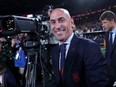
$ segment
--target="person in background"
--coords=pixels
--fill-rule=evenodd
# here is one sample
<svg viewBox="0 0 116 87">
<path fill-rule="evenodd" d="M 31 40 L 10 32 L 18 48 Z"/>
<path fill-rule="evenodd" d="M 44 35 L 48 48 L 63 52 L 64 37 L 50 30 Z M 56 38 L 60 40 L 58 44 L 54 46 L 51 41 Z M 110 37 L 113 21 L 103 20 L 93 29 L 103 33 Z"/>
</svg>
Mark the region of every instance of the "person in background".
<svg viewBox="0 0 116 87">
<path fill-rule="evenodd" d="M 7 66 L 7 64 L 6 63 L 8 58 L 4 55 L 5 53 L 6 52 L 2 50 L 4 49 L 3 46 L 3 42 L 4 42 L 7 40 L 3 37 L 1 37 L 0 40 L 0 87 L 17 87 L 16 79 L 15 78 L 13 74 Z"/>
<path fill-rule="evenodd" d="M 108 66 L 109 64 L 108 71 L 109 79 L 109 83 L 108 87 L 111 87 L 116 86 L 116 17 L 115 13 L 109 10 L 104 12 L 103 12 L 100 17 L 100 20 L 102 24 L 103 29 L 106 30 L 105 40 L 106 42 L 106 51 L 105 56 L 107 60 Z"/>
<path fill-rule="evenodd" d="M 69 13 L 66 9 L 61 8 L 57 8 L 53 10 L 50 15 L 50 20 L 51 30 L 52 32 L 59 41 L 59 44 L 55 46 L 52 48 L 50 53 L 52 65 L 53 73 L 55 84 L 56 87 L 106 87 L 108 81 L 106 69 L 107 67 L 107 65 L 104 58 L 103 57 L 102 53 L 98 44 L 91 40 L 82 38 L 73 33 L 74 22 L 71 17 Z"/>
<path fill-rule="evenodd" d="M 24 43 L 24 39 L 26 34 L 24 33 L 19 33 L 21 34 L 17 34 L 13 39 L 12 37 L 11 44 L 11 50 L 13 54 L 14 59 L 13 62 L 12 72 L 13 72 L 16 78 L 16 80 L 19 86 L 22 87 L 25 85 L 25 81 L 24 83 L 25 79 L 25 74 L 26 60 L 26 52 L 23 50 L 22 45 Z"/>
</svg>

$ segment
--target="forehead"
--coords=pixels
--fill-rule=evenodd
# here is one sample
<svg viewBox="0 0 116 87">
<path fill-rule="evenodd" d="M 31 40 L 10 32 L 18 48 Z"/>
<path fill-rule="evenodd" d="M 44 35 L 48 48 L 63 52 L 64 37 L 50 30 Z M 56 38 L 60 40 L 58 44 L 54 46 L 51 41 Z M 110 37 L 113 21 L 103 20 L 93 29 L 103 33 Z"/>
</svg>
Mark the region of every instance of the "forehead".
<svg viewBox="0 0 116 87">
<path fill-rule="evenodd" d="M 65 18 L 69 18 L 69 16 L 65 11 L 59 10 L 55 10 L 51 13 L 50 18 L 50 20 L 58 19 L 64 17 Z"/>
<path fill-rule="evenodd" d="M 103 22 L 111 22 L 109 20 L 105 19 L 103 20 L 101 21 Z"/>
</svg>

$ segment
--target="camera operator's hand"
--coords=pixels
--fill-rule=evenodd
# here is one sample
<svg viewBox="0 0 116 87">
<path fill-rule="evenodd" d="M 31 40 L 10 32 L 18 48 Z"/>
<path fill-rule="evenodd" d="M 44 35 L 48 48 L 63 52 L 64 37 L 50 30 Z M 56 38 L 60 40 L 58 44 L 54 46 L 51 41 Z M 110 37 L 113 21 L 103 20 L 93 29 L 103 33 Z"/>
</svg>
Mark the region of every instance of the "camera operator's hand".
<svg viewBox="0 0 116 87">
<path fill-rule="evenodd" d="M 11 41 L 11 46 L 14 47 L 16 43 L 20 42 L 15 38 L 14 37 Z"/>
</svg>

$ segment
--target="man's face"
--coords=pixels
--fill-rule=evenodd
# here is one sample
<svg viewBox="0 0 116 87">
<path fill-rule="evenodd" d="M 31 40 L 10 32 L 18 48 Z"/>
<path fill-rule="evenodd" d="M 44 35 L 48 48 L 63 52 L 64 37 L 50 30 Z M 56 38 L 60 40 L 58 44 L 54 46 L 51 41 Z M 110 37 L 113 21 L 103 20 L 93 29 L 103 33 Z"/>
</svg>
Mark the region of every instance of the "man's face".
<svg viewBox="0 0 116 87">
<path fill-rule="evenodd" d="M 102 23 L 102 28 L 106 30 L 107 31 L 108 31 L 112 29 L 112 21 L 106 20 L 108 19 L 105 19 L 101 21 Z"/>
<path fill-rule="evenodd" d="M 68 14 L 67 14 L 61 10 L 56 9 L 58 10 L 53 11 L 50 16 L 51 32 L 52 30 L 52 32 L 60 42 L 65 42 L 72 33 L 73 32 L 72 25 L 75 23 L 73 21 Z"/>
</svg>

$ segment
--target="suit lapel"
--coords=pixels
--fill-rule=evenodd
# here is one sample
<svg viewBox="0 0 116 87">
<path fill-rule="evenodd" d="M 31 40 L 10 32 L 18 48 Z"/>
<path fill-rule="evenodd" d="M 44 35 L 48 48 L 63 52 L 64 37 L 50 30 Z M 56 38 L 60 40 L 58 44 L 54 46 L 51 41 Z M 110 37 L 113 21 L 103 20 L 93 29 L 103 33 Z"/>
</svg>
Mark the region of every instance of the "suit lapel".
<svg viewBox="0 0 116 87">
<path fill-rule="evenodd" d="M 73 45 L 70 45 L 69 50 L 67 54 L 67 56 L 65 61 L 67 61 L 64 63 L 67 63 L 66 66 L 69 65 L 72 60 L 72 55 L 74 54 L 75 48 Z"/>
<path fill-rule="evenodd" d="M 76 49 L 75 44 L 77 45 L 78 43 L 77 44 L 78 40 L 76 35 L 74 35 L 71 41 L 71 42 L 67 55 L 65 62 L 64 71 L 68 71 L 66 70 L 70 67 L 71 61 L 72 63 L 73 58 L 72 58 Z M 65 66 L 66 66 L 66 67 L 65 68 Z M 69 67 L 68 68 L 68 66 L 69 66 Z"/>
<path fill-rule="evenodd" d="M 109 37 L 109 31 L 108 33 L 107 31 L 105 36 L 106 36 L 105 40 L 106 38 L 106 44 L 108 48 L 109 43 L 108 45 Z"/>
</svg>

